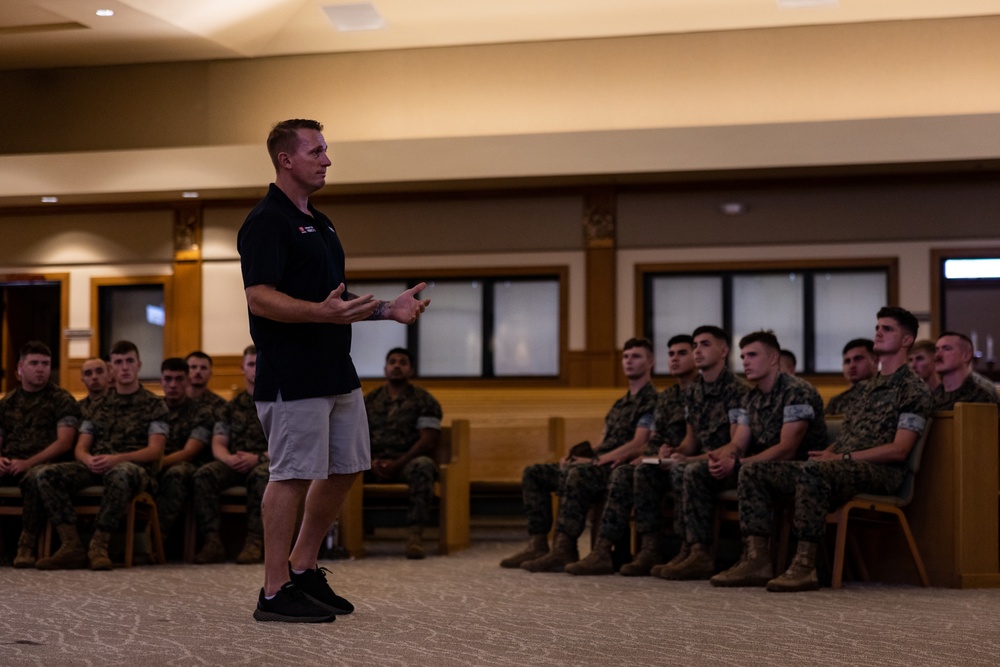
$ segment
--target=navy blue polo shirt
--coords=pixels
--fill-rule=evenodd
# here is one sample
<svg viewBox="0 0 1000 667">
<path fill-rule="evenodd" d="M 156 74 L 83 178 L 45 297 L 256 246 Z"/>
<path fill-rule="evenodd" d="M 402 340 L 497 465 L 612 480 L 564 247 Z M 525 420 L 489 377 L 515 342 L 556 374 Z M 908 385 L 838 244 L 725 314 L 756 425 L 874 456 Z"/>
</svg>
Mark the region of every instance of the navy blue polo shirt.
<svg viewBox="0 0 1000 667">
<path fill-rule="evenodd" d="M 271 184 L 268 193 L 249 214 L 239 232 L 237 240 L 245 288 L 255 285 L 275 285 L 278 291 L 304 301 L 321 302 L 341 283 L 346 284 L 344 251 L 331 221 L 309 204 L 310 216 L 302 213 L 276 185 Z M 361 386 L 351 358 L 351 325 L 323 323 L 283 323 L 249 313 L 250 332 L 258 353 L 254 400 L 275 401 L 279 392 L 284 401 L 350 393 Z"/>
</svg>

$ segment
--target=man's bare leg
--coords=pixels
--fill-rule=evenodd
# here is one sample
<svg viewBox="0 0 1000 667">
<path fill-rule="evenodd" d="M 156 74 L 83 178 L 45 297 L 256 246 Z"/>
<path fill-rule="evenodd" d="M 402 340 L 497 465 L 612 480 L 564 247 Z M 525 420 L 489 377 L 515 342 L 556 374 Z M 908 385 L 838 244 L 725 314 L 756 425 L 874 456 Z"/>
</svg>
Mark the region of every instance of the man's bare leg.
<svg viewBox="0 0 1000 667">
<path fill-rule="evenodd" d="M 265 556 L 265 573 L 264 592 L 266 596 L 273 596 L 289 579 L 288 566 L 289 556 L 296 527 L 296 518 L 310 485 L 310 480 L 283 480 L 268 482 L 262 500 L 262 514 L 264 530 Z"/>
<path fill-rule="evenodd" d="M 317 556 L 323 540 L 337 516 L 348 493 L 359 473 L 335 474 L 324 480 L 313 480 L 305 497 L 305 509 L 299 534 L 288 560 L 294 570 L 315 569 Z"/>
</svg>

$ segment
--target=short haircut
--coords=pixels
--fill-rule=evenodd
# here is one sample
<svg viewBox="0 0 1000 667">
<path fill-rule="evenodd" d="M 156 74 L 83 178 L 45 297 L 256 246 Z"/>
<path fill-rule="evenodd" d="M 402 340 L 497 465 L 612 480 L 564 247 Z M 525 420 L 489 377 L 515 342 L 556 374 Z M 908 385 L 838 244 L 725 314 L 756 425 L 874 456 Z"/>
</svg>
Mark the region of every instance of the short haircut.
<svg viewBox="0 0 1000 667">
<path fill-rule="evenodd" d="M 686 334 L 680 334 L 674 336 L 669 339 L 667 345 L 668 349 L 673 346 L 677 344 L 686 344 L 692 347 L 694 346 L 693 336 Z"/>
<path fill-rule="evenodd" d="M 279 168 L 278 155 L 282 152 L 290 153 L 295 151 L 298 147 L 300 140 L 297 132 L 301 129 L 315 130 L 320 133 L 323 129 L 323 125 L 318 121 L 306 119 L 289 119 L 275 124 L 268 136 L 266 144 L 269 155 L 276 170 Z"/>
<path fill-rule="evenodd" d="M 697 327 L 692 334 L 692 339 L 704 334 L 708 334 L 720 341 L 725 343 L 727 347 L 731 346 L 729 334 L 725 330 L 720 327 L 712 325 L 702 325 Z"/>
<path fill-rule="evenodd" d="M 933 356 L 936 350 L 935 346 L 935 342 L 928 339 L 922 339 L 915 342 L 911 348 L 910 352 L 913 353 L 922 351 Z"/>
<path fill-rule="evenodd" d="M 133 342 L 126 340 L 120 340 L 113 344 L 108 355 L 125 355 L 131 352 L 135 353 L 137 359 L 141 359 L 138 348 Z"/>
<path fill-rule="evenodd" d="M 858 347 L 863 347 L 870 354 L 874 355 L 874 341 L 866 338 L 857 338 L 849 341 L 844 347 L 842 351 L 842 355 L 846 355 L 849 351 Z"/>
<path fill-rule="evenodd" d="M 209 366 L 213 366 L 213 360 L 211 356 L 201 350 L 197 350 L 190 353 L 185 357 L 185 361 L 189 360 L 192 358 L 202 359 L 208 362 Z"/>
<path fill-rule="evenodd" d="M 760 343 L 780 353 L 781 349 L 780 345 L 772 330 L 760 330 L 746 335 L 740 341 L 739 345 L 741 349 L 744 347 L 753 343 Z"/>
<path fill-rule="evenodd" d="M 919 323 L 916 317 L 909 311 L 900 307 L 892 306 L 885 306 L 877 312 L 877 319 L 888 318 L 894 319 L 901 328 L 915 338 L 919 327 Z"/>
<path fill-rule="evenodd" d="M 791 350 L 787 349 L 781 349 L 780 354 L 781 356 L 789 359 L 793 367 L 797 365 L 797 358 L 795 354 Z"/>
<path fill-rule="evenodd" d="M 406 348 L 401 347 L 397 347 L 389 350 L 386 355 L 386 363 L 392 355 L 396 354 L 400 354 L 406 356 L 408 360 L 411 367 L 415 366 L 414 365 L 414 360 L 412 355 L 410 351 Z"/>
<path fill-rule="evenodd" d="M 243 356 L 245 357 L 249 355 L 257 355 L 257 349 L 255 345 L 252 344 L 243 349 Z"/>
<path fill-rule="evenodd" d="M 967 347 L 969 351 L 974 353 L 975 349 L 971 339 L 966 335 L 962 333 L 951 331 L 945 331 L 938 336 L 938 340 L 946 336 L 951 336 L 959 338 Z M 931 341 L 926 341 L 931 344 L 931 351 L 935 353 L 936 349 Z"/>
<path fill-rule="evenodd" d="M 649 339 L 642 337 L 634 337 L 625 342 L 623 347 L 623 351 L 638 347 L 645 348 L 652 356 L 654 353 L 653 345 Z"/>
<path fill-rule="evenodd" d="M 171 357 L 164 360 L 161 364 L 161 373 L 166 371 L 181 372 L 186 375 L 188 372 L 188 365 L 186 361 L 179 357 Z"/>
<path fill-rule="evenodd" d="M 51 358 L 52 356 L 51 349 L 46 344 L 39 341 L 29 341 L 20 348 L 19 355 L 19 360 L 24 361 L 28 355 L 34 354 L 43 355 Z"/>
</svg>

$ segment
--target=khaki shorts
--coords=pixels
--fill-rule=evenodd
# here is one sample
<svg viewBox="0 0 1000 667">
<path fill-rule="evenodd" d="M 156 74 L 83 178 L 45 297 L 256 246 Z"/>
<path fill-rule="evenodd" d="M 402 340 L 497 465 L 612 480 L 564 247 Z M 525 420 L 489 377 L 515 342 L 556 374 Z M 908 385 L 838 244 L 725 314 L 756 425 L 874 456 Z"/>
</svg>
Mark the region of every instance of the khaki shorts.
<svg viewBox="0 0 1000 667">
<path fill-rule="evenodd" d="M 358 388 L 349 394 L 285 401 L 279 395 L 277 401 L 256 403 L 258 415 L 268 442 L 271 481 L 298 479 L 312 480 L 325 479 L 334 474 L 349 474 L 369 470 L 371 465 L 368 423 L 362 391 Z"/>
</svg>

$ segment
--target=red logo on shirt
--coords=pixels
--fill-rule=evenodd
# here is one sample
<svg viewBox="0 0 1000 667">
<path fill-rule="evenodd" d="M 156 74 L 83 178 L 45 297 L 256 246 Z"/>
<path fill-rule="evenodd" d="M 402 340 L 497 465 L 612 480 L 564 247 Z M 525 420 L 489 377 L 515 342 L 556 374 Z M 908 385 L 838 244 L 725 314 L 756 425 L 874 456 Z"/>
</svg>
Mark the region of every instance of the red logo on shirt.
<svg viewBox="0 0 1000 667">
<path fill-rule="evenodd" d="M 312 226 L 311 225 L 307 226 L 301 226 L 298 228 L 300 232 L 300 233 L 304 234 L 309 233 L 315 233 L 316 229 Z"/>
</svg>

